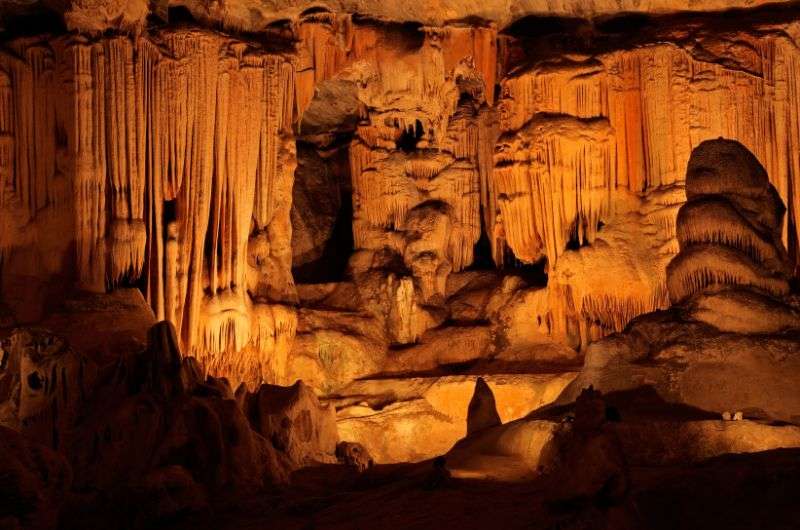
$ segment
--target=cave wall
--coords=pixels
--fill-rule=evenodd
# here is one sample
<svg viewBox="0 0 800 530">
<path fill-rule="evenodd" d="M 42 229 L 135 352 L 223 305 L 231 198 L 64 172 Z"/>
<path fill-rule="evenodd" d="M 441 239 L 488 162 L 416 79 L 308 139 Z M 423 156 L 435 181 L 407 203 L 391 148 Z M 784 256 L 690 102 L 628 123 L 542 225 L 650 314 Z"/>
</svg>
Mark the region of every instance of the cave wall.
<svg viewBox="0 0 800 530">
<path fill-rule="evenodd" d="M 552 332 L 576 345 L 611 331 L 619 331 L 634 315 L 668 306 L 663 270 L 667 257 L 678 251 L 674 243 L 675 202 L 682 202 L 683 175 L 692 149 L 705 140 L 720 137 L 737 139 L 758 156 L 790 212 L 783 230 L 783 240 L 797 259 L 797 193 L 794 181 L 798 173 L 797 54 L 794 23 L 782 30 L 715 34 L 688 31 L 688 35 L 677 35 L 674 43 L 649 44 L 590 56 L 573 56 L 540 62 L 501 80 L 500 127 L 503 132 L 495 154 L 493 205 L 485 210 L 496 211 L 493 246 L 496 254 L 507 244 L 517 257 L 530 261 L 546 254 L 553 270 L 550 286 L 553 315 L 560 313 L 568 318 L 552 320 Z M 635 206 L 645 217 L 628 237 L 629 247 L 654 248 L 649 257 L 660 265 L 650 270 L 646 258 L 629 249 L 626 256 L 615 256 L 615 250 L 587 249 L 581 259 L 568 250 L 571 238 L 578 246 L 595 244 L 599 227 L 625 217 L 631 193 L 661 208 L 639 204 Z M 610 268 L 629 281 L 599 282 L 595 271 Z M 630 269 L 641 269 L 651 279 L 630 278 Z M 628 271 L 620 271 L 620 259 L 626 259 Z M 586 261 L 581 271 L 575 268 L 576 259 Z M 566 253 L 567 265 L 558 268 Z M 582 325 L 570 313 L 586 320 Z"/>
<path fill-rule="evenodd" d="M 590 53 L 543 52 L 487 23 L 437 26 L 379 23 L 319 10 L 268 33 L 265 41 L 196 28 L 176 28 L 90 36 L 76 34 L 20 38 L 6 42 L 0 56 L 0 248 L 4 305 L 18 322 L 35 322 L 74 283 L 83 290 L 104 291 L 123 285 L 140 285 L 157 317 L 174 322 L 185 351 L 194 353 L 210 372 L 245 381 L 284 381 L 297 322 L 297 295 L 292 274 L 292 188 L 297 158 L 295 141 L 322 83 L 335 82 L 360 103 L 347 148 L 352 189 L 354 248 L 347 274 L 359 287 L 364 310 L 381 320 L 387 345 L 410 344 L 448 319 L 447 280 L 473 263 L 475 246 L 484 231 L 495 263 L 548 261 L 547 316 L 543 325 L 553 340 L 579 349 L 595 338 L 621 329 L 636 315 L 668 305 L 664 268 L 677 251 L 674 216 L 685 199 L 682 176 L 692 149 L 704 140 L 721 136 L 739 140 L 757 155 L 789 210 L 783 237 L 793 261 L 797 259 L 797 188 L 799 127 L 797 22 L 715 34 L 691 29 L 649 42 Z"/>
<path fill-rule="evenodd" d="M 293 335 L 294 310 L 281 304 L 293 301 L 289 212 L 294 166 L 294 144 L 292 136 L 294 70 L 287 57 L 258 51 L 227 37 L 203 31 L 181 30 L 140 37 L 116 36 L 92 40 L 68 37 L 38 41 L 17 41 L 3 54 L 5 135 L 2 244 L 5 290 L 26 289 L 17 297 L 3 297 L 34 318 L 52 298 L 44 285 L 65 266 L 82 290 L 102 291 L 143 278 L 147 297 L 157 317 L 175 322 L 185 348 L 197 354 L 212 371 L 273 377 L 279 370 L 275 346 Z M 241 351 L 249 344 L 255 355 L 218 355 L 224 351 Z M 38 261 L 42 263 L 32 270 L 24 264 Z"/>
<path fill-rule="evenodd" d="M 174 322 L 184 349 L 196 355 L 209 371 L 249 381 L 284 379 L 286 357 L 296 324 L 292 263 L 291 191 L 296 163 L 294 129 L 311 101 L 316 83 L 340 75 L 359 82 L 359 94 L 373 110 L 357 136 L 383 145 L 351 149 L 351 166 L 364 156 L 386 157 L 410 124 L 436 131 L 436 144 L 455 141 L 446 137 L 459 95 L 449 73 L 468 50 L 457 57 L 451 51 L 479 34 L 483 43 L 493 43 L 493 33 L 465 28 L 454 32 L 465 37 L 441 46 L 440 36 L 404 43 L 402 29 L 388 35 L 399 42 L 400 51 L 385 42 L 373 25 L 354 28 L 349 17 L 313 16 L 298 26 L 299 45 L 287 53 L 271 53 L 258 46 L 214 32 L 197 29 L 159 30 L 143 35 L 41 37 L 11 40 L 2 54 L 2 211 L 3 301 L 18 322 L 38 321 L 74 282 L 79 289 L 101 292 L 123 285 L 141 285 L 157 317 Z M 456 236 L 450 244 L 449 205 L 435 205 L 447 209 L 447 232 L 435 242 L 462 267 L 471 261 L 472 246 L 479 236 L 477 182 L 474 164 L 453 171 L 448 188 L 438 193 L 446 199 L 456 191 L 469 197 L 465 203 L 456 202 Z M 368 206 L 361 169 L 354 180 L 357 219 Z M 415 193 L 398 207 L 399 224 L 406 211 L 425 201 Z M 380 245 L 356 228 L 357 247 Z M 399 75 L 379 71 L 400 59 L 406 65 Z M 382 233 L 391 217 L 368 220 Z M 482 66 L 493 71 L 494 54 L 488 53 Z"/>
</svg>

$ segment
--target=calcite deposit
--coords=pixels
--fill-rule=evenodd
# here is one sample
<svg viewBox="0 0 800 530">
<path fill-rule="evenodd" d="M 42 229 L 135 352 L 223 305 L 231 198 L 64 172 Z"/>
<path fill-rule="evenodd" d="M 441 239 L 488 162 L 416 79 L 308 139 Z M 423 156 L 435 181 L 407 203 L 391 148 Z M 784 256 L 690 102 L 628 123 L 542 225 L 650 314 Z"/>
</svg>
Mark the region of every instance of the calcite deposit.
<svg viewBox="0 0 800 530">
<path fill-rule="evenodd" d="M 696 502 L 720 503 L 735 482 L 722 476 L 730 469 L 758 480 L 800 446 L 800 294 L 796 275 L 800 261 L 800 10 L 794 2 L 749 0 L 468 0 L 415 3 L 396 0 L 0 0 L 0 497 L 0 528 L 108 528 L 124 517 L 129 527 L 424 528 L 440 527 L 643 528 L 712 527 Z M 754 521 L 747 502 L 736 503 L 736 521 L 763 528 L 797 526 L 777 493 L 773 522 Z M 692 495 L 682 465 L 708 463 L 694 478 L 710 482 Z M 753 499 L 794 484 L 779 473 Z M 660 518 L 672 501 L 679 521 Z M 524 488 L 504 496 L 495 483 Z"/>
<path fill-rule="evenodd" d="M 612 335 L 589 346 L 583 371 L 559 399 L 566 402 L 589 383 L 606 391 L 631 389 L 641 385 L 652 386 L 667 401 L 689 404 L 710 412 L 740 411 L 751 417 L 797 422 L 800 398 L 791 388 L 798 375 L 797 334 L 800 324 L 795 298 L 789 294 L 793 268 L 780 238 L 785 208 L 761 164 L 740 142 L 719 139 L 706 141 L 693 151 L 686 174 L 687 201 L 676 216 L 680 251 L 667 266 L 667 280 L 672 307 L 667 311 L 646 314 L 635 319 L 623 333 Z"/>
</svg>

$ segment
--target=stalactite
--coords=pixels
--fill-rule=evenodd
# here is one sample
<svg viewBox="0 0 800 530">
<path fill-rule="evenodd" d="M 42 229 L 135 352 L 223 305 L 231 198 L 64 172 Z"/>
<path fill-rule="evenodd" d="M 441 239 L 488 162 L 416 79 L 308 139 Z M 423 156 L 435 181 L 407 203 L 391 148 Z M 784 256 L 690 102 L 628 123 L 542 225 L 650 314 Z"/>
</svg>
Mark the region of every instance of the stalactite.
<svg viewBox="0 0 800 530">
<path fill-rule="evenodd" d="M 141 141 L 145 135 L 140 118 L 143 114 L 139 96 L 141 81 L 137 83 L 134 60 L 134 45 L 128 38 L 117 37 L 105 41 L 104 46 L 107 68 L 108 89 L 106 93 L 106 110 L 107 166 L 111 200 L 109 206 L 111 221 L 108 247 L 110 266 L 109 276 L 112 283 L 117 283 L 125 277 L 139 277 L 142 269 L 147 236 L 144 221 L 144 199 L 145 177 L 142 158 L 140 152 L 142 148 Z"/>
<path fill-rule="evenodd" d="M 425 27 L 421 36 L 328 13 L 312 13 L 297 24 L 298 54 L 273 54 L 213 32 L 179 30 L 134 37 L 97 37 L 92 43 L 75 36 L 47 44 L 28 38 L 7 45 L 13 53 L 0 53 L 0 203 L 4 207 L 0 254 L 19 241 L 21 225 L 32 242 L 38 235 L 40 218 L 55 211 L 75 217 L 64 244 L 75 242 L 75 269 L 81 286 L 99 291 L 146 274 L 148 298 L 158 317 L 175 322 L 186 350 L 199 353 L 211 370 L 232 370 L 247 377 L 282 377 L 294 324 L 289 211 L 295 159 L 293 131 L 322 81 L 352 82 L 364 109 L 349 151 L 353 190 L 355 246 L 359 249 L 391 249 L 404 257 L 416 228 L 430 228 L 447 216 L 446 240 L 427 241 L 440 283 L 444 270 L 468 267 L 483 224 L 498 265 L 507 247 L 525 263 L 547 257 L 552 287 L 551 333 L 578 337 L 578 342 L 623 326 L 634 314 L 665 306 L 668 292 L 659 275 L 639 294 L 615 294 L 594 285 L 565 287 L 558 271 L 568 247 L 593 244 L 600 223 L 612 219 L 626 203 L 640 201 L 639 236 L 655 246 L 652 254 L 671 256 L 685 240 L 734 246 L 756 261 L 780 260 L 761 239 L 732 226 L 676 229 L 675 207 L 646 209 L 648 199 L 665 190 L 680 190 L 689 153 L 703 140 L 720 136 L 738 139 L 760 158 L 781 198 L 789 204 L 789 222 L 782 227 L 784 240 L 796 248 L 800 194 L 793 181 L 800 173 L 800 90 L 800 53 L 787 36 L 738 36 L 734 47 L 727 37 L 703 43 L 704 52 L 665 43 L 604 53 L 592 58 L 566 56 L 509 74 L 501 83 L 501 98 L 492 109 L 498 73 L 497 35 L 494 27 Z M 393 293 L 404 336 L 412 341 L 423 329 L 408 280 Z M 689 289 L 710 281 L 740 281 L 745 273 L 728 277 L 694 269 L 680 276 Z M 15 230 L 5 228 L 13 215 Z"/>
<path fill-rule="evenodd" d="M 609 193 L 619 188 L 639 192 L 680 182 L 691 150 L 704 140 L 718 137 L 737 138 L 762 160 L 782 198 L 787 199 L 788 168 L 786 162 L 787 144 L 798 121 L 786 116 L 786 104 L 794 77 L 787 75 L 786 65 L 797 56 L 796 51 L 787 52 L 791 44 L 779 38 L 752 41 L 754 56 L 752 70 L 729 68 L 723 64 L 699 60 L 677 45 L 661 44 L 625 51 L 617 51 L 580 63 L 567 63 L 537 67 L 503 80 L 500 106 L 501 128 L 505 131 L 517 131 L 536 116 L 545 113 L 566 114 L 580 118 L 606 117 L 609 121 L 615 154 L 612 159 L 614 179 L 609 182 Z"/>
<path fill-rule="evenodd" d="M 291 128 L 295 112 L 294 69 L 287 57 L 257 52 L 218 34 L 188 30 L 161 33 L 155 37 L 104 37 L 91 44 L 83 40 L 55 42 L 53 49 L 23 40 L 14 43 L 16 55 L 0 54 L 0 171 L 4 219 L 19 208 L 26 213 L 0 240 L 0 246 L 17 244 L 21 228 L 41 211 L 62 207 L 59 184 L 64 178 L 57 166 L 57 150 L 64 142 L 69 149 L 66 170 L 74 195 L 74 235 L 65 234 L 65 245 L 74 236 L 76 273 L 81 287 L 99 291 L 146 274 L 148 299 L 158 317 L 174 321 L 186 351 L 196 352 L 210 370 L 234 353 L 245 365 L 249 350 L 254 365 L 274 364 L 267 370 L 244 367 L 233 377 L 280 375 L 294 331 L 292 309 L 282 305 L 272 320 L 252 317 L 271 308 L 273 290 L 279 303 L 292 300 L 289 207 L 295 160 Z M 253 233 L 268 240 L 268 268 L 256 274 L 269 292 L 252 291 L 251 240 Z M 59 61 L 69 90 L 57 93 L 54 62 Z M 26 232 L 34 245 L 36 226 Z M 66 128 L 64 139 L 58 128 Z"/>
<path fill-rule="evenodd" d="M 611 206 L 608 192 L 614 179 L 614 148 L 612 132 L 607 122 L 601 119 L 583 120 L 564 115 L 539 115 L 515 135 L 501 137 L 495 158 L 494 182 L 498 195 L 499 208 L 502 213 L 506 240 L 519 259 L 532 263 L 545 254 L 554 263 L 565 250 L 571 237 L 580 244 L 593 241 L 599 220 L 610 212 Z"/>
<path fill-rule="evenodd" d="M 260 373 L 251 375 L 248 379 L 253 380 L 257 379 L 256 375 L 265 381 L 275 381 L 279 384 L 288 384 L 292 382 L 287 379 L 287 354 L 291 347 L 291 342 L 295 335 L 297 327 L 297 312 L 293 308 L 279 304 L 259 304 L 253 307 L 252 327 L 253 345 L 259 357 L 258 369 Z M 253 369 L 252 365 L 249 369 Z"/>
<path fill-rule="evenodd" d="M 504 260 L 503 253 L 505 248 L 504 239 L 501 243 L 500 238 L 492 236 L 496 229 L 501 229 L 502 225 L 497 218 L 498 209 L 496 188 L 493 176 L 494 164 L 494 147 L 499 137 L 499 122 L 497 112 L 493 109 L 485 109 L 478 114 L 478 141 L 477 164 L 480 186 L 480 201 L 479 206 L 481 211 L 484 230 L 487 234 L 492 248 L 492 258 L 496 264 L 502 264 Z"/>
<path fill-rule="evenodd" d="M 290 129 L 292 117 L 292 99 L 294 79 L 290 65 L 275 57 L 264 58 L 263 71 L 263 92 L 260 96 L 265 109 L 260 126 L 260 143 L 255 190 L 254 218 L 259 229 L 266 227 L 274 216 L 276 195 L 273 191 L 273 187 L 277 181 L 283 182 L 288 178 L 294 179 L 289 173 L 293 172 L 293 168 L 281 163 L 280 155 L 285 136 Z"/>
<path fill-rule="evenodd" d="M 299 54 L 297 61 L 297 86 L 296 90 L 297 114 L 301 117 L 313 98 L 315 86 L 321 81 L 333 78 L 345 65 L 349 61 L 347 56 L 350 49 L 352 26 L 349 15 L 338 15 L 330 13 L 319 13 L 305 17 L 298 25 L 297 34 L 300 41 Z"/>
<path fill-rule="evenodd" d="M 186 123 L 177 123 L 176 127 L 186 127 L 185 144 L 175 146 L 177 156 L 184 159 L 181 185 L 176 198 L 177 223 L 180 231 L 178 238 L 178 259 L 180 268 L 177 281 L 179 306 L 176 312 L 176 320 L 185 344 L 193 347 L 202 343 L 202 316 L 205 257 L 204 250 L 210 210 L 214 159 L 215 108 L 217 97 L 217 75 L 220 41 L 210 36 L 188 32 L 169 35 L 168 46 L 179 62 L 179 82 L 185 83 L 177 97 L 185 97 L 187 119 Z M 174 116 L 168 116 L 166 120 L 174 120 Z M 166 293 L 167 298 L 175 293 Z M 185 139 L 178 136 L 177 140 Z"/>
<path fill-rule="evenodd" d="M 13 112 L 15 108 L 12 80 L 7 72 L 0 68 L 0 206 L 6 207 L 9 200 L 8 194 L 13 190 L 15 173 L 14 159 L 15 137 Z M 0 254 L 6 245 L 5 238 L 0 236 Z M 7 233 L 4 228 L 3 233 Z"/>
<path fill-rule="evenodd" d="M 561 151 L 551 144 L 543 157 L 527 156 L 531 143 L 506 141 L 521 135 L 543 114 L 568 114 L 575 119 L 604 118 L 609 124 L 607 180 L 605 193 L 598 190 L 599 211 L 625 203 L 630 192 L 648 195 L 683 184 L 684 173 L 691 151 L 704 140 L 720 137 L 738 139 L 760 159 L 782 199 L 790 205 L 789 221 L 783 228 L 784 244 L 798 239 L 787 232 L 798 227 L 793 217 L 800 206 L 796 189 L 789 182 L 800 173 L 800 163 L 790 154 L 800 146 L 800 115 L 796 109 L 798 60 L 797 45 L 780 34 L 762 38 L 740 33 L 735 47 L 730 46 L 729 36 L 704 43 L 704 56 L 674 44 L 660 44 L 602 54 L 590 59 L 564 58 L 510 74 L 501 84 L 501 97 L 498 106 L 504 139 L 499 142 L 492 182 L 497 194 L 497 207 L 483 199 L 484 215 L 499 211 L 501 226 L 489 231 L 496 262 L 502 262 L 502 247 L 507 243 L 517 258 L 530 262 L 546 255 L 554 270 L 551 278 L 560 278 L 558 260 L 569 242 L 590 242 L 595 219 L 585 218 L 585 222 L 565 223 L 563 215 L 574 210 L 577 199 L 588 189 L 580 185 L 568 200 L 569 206 L 556 206 L 564 199 L 557 192 L 543 202 L 537 199 L 543 191 L 521 176 L 526 173 L 537 175 L 552 170 L 550 159 Z M 632 313 L 618 304 L 594 303 L 590 295 L 576 297 L 569 308 L 563 293 L 553 296 L 553 334 L 589 337 L 595 321 L 605 322 L 599 328 L 616 328 Z M 659 228 L 657 255 L 673 256 L 678 250 L 675 218 L 676 208 L 644 214 L 647 227 Z M 686 235 L 749 248 L 753 257 L 763 257 L 766 247 L 755 241 L 747 242 L 726 232 L 713 231 Z M 646 312 L 667 305 L 667 298 L 643 293 L 634 305 Z M 568 182 L 581 182 L 583 176 L 599 170 L 605 162 L 590 170 L 577 163 L 565 169 Z M 519 223 L 519 219 L 534 219 L 529 225 Z M 653 279 L 665 277 L 660 270 Z"/>
<path fill-rule="evenodd" d="M 75 230 L 78 276 L 82 286 L 90 290 L 105 291 L 105 275 L 106 253 L 105 243 L 106 225 L 106 189 L 105 80 L 105 60 L 102 45 L 77 44 L 72 48 L 73 60 L 73 92 L 74 126 L 70 142 L 74 164 L 75 214 Z"/>
</svg>

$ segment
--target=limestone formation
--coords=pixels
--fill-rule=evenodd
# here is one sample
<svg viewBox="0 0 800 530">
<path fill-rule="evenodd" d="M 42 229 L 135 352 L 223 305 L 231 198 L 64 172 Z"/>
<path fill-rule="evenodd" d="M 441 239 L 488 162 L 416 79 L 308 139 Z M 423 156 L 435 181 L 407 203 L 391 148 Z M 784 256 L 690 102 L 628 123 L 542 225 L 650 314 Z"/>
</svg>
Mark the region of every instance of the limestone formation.
<svg viewBox="0 0 800 530">
<path fill-rule="evenodd" d="M 3 443 L 11 444 L 7 450 L 8 494 L 26 497 L 38 491 L 28 508 L 33 511 L 9 513 L 25 522 L 48 518 L 37 528 L 54 527 L 61 500 L 70 487 L 100 510 L 112 509 L 112 504 L 127 499 L 115 509 L 145 526 L 185 513 L 205 509 L 210 502 L 261 491 L 267 486 L 288 482 L 290 472 L 312 462 L 335 462 L 338 437 L 332 408 L 321 407 L 315 396 L 301 383 L 292 387 L 263 386 L 256 394 L 234 393 L 226 380 L 204 375 L 196 358 L 182 356 L 173 325 L 163 321 L 150 329 L 146 348 L 125 355 L 98 371 L 97 377 L 90 378 L 90 363 L 60 338 L 39 329 L 21 329 L 12 334 L 4 348 L 2 422 L 22 432 L 18 434 L 3 426 Z M 353 464 L 362 467 L 370 459 L 350 457 Z M 69 470 L 77 470 L 72 481 Z"/>
<path fill-rule="evenodd" d="M 157 316 L 174 322 L 184 347 L 196 353 L 214 373 L 241 371 L 236 377 L 255 381 L 280 376 L 281 364 L 268 360 L 294 332 L 293 314 L 271 304 L 292 300 L 289 204 L 295 146 L 285 139 L 293 111 L 284 87 L 293 80 L 290 64 L 280 56 L 247 52 L 247 47 L 203 31 L 181 31 L 146 38 L 112 37 L 94 41 L 20 42 L 28 60 L 19 62 L 4 54 L 3 71 L 12 73 L 5 104 L 23 111 L 10 133 L 20 139 L 13 143 L 17 170 L 6 182 L 4 234 L 13 234 L 15 223 L 33 222 L 25 232 L 47 234 L 62 209 L 75 227 L 52 250 L 51 265 L 36 265 L 43 280 L 59 271 L 57 263 L 70 262 L 67 248 L 75 244 L 74 273 L 81 287 L 97 291 L 143 276 L 147 278 L 147 297 Z M 9 267 L 31 251 L 32 242 L 14 237 L 1 244 Z M 241 352 L 250 342 L 254 360 L 216 364 L 213 355 L 229 349 Z M 74 181 L 74 193 L 65 194 L 63 180 Z"/>
<path fill-rule="evenodd" d="M 244 413 L 239 407 L 227 381 L 203 378 L 193 358 L 182 359 L 173 327 L 166 322 L 151 328 L 147 350 L 131 358 L 122 360 L 94 390 L 93 405 L 79 429 L 81 436 L 69 453 L 73 467 L 83 470 L 76 487 L 93 487 L 115 493 L 125 483 L 145 489 L 168 487 L 169 482 L 178 480 L 182 488 L 197 489 L 207 495 L 222 487 L 243 490 L 261 487 L 266 483 L 287 480 L 290 465 L 267 440 L 254 431 Z"/>
<path fill-rule="evenodd" d="M 687 172 L 686 187 L 688 201 L 679 211 L 677 219 L 677 232 L 681 250 L 667 267 L 667 280 L 671 301 L 678 304 L 697 293 L 723 290 L 727 286 L 740 286 L 768 296 L 780 297 L 788 294 L 792 268 L 781 239 L 785 208 L 761 165 L 750 152 L 739 143 L 720 139 L 703 142 L 692 154 Z M 736 304 L 736 295 L 727 295 L 724 305 Z M 788 313 L 793 316 L 790 308 L 781 311 L 774 305 L 776 315 Z M 741 310 L 747 310 L 744 303 Z"/>
<path fill-rule="evenodd" d="M 795 422 L 800 412 L 800 396 L 791 383 L 800 368 L 796 335 L 800 322 L 790 291 L 791 268 L 781 237 L 785 209 L 765 172 L 753 155 L 738 142 L 721 139 L 705 141 L 693 151 L 688 165 L 686 183 L 688 202 L 681 208 L 676 220 L 680 251 L 667 268 L 667 283 L 673 306 L 668 312 L 657 312 L 637 317 L 624 332 L 588 346 L 584 370 L 558 400 L 564 402 L 575 397 L 581 388 L 590 384 L 606 392 L 635 388 L 640 385 L 652 385 L 665 400 L 688 404 L 719 414 L 732 408 L 756 416 Z"/>
<path fill-rule="evenodd" d="M 350 442 L 339 442 L 336 447 L 336 455 L 339 461 L 349 466 L 355 467 L 360 472 L 364 472 L 373 466 L 373 460 L 365 448 L 361 444 Z"/>
<path fill-rule="evenodd" d="M 281 387 L 273 385 L 262 385 L 255 393 L 247 395 L 244 399 L 244 410 L 254 429 L 263 436 L 296 467 L 317 463 L 335 461 L 338 441 L 334 409 L 329 406 L 321 405 L 311 389 L 299 380 L 292 387 Z"/>
<path fill-rule="evenodd" d="M 199 21 L 221 23 L 228 28 L 256 31 L 268 29 L 271 23 L 296 18 L 306 13 L 338 11 L 361 14 L 373 18 L 438 25 L 450 20 L 466 20 L 480 18 L 505 26 L 525 16 L 584 17 L 589 18 L 631 13 L 642 14 L 655 14 L 688 11 L 697 12 L 736 8 L 750 8 L 772 3 L 761 0 L 705 0 L 699 1 L 677 0 L 618 1 L 600 0 L 589 4 L 568 0 L 551 1 L 537 0 L 526 0 L 515 3 L 512 10 L 508 4 L 495 0 L 485 1 L 463 0 L 456 3 L 439 0 L 431 3 L 421 12 L 416 5 L 372 0 L 345 2 L 334 0 L 298 1 L 280 0 L 266 4 L 251 0 L 232 0 L 222 3 L 205 0 L 186 0 L 149 3 L 142 1 L 124 2 L 120 0 L 69 0 L 55 5 L 64 11 L 64 16 L 72 26 L 87 31 L 101 31 L 105 29 L 125 27 L 132 24 L 142 24 L 149 9 L 159 16 L 165 16 L 168 5 L 186 6 Z M 19 0 L 21 4 L 36 3 Z"/>
<path fill-rule="evenodd" d="M 450 376 L 380 379 L 356 381 L 341 389 L 329 401 L 337 408 L 337 425 L 340 437 L 363 445 L 377 464 L 423 461 L 445 453 L 470 432 L 475 416 L 470 414 L 470 407 L 477 385 L 477 376 Z M 483 427 L 514 421 L 554 401 L 574 378 L 575 372 L 554 374 L 502 374 L 481 376 L 494 398 L 494 413 L 483 418 Z"/>
<path fill-rule="evenodd" d="M 435 0 L 425 3 L 394 0 L 0 0 L 0 494 L 0 526 L 53 528 L 160 527 L 459 527 L 636 528 L 635 510 L 651 523 L 676 498 L 675 515 L 692 503 L 731 497 L 734 484 L 763 481 L 766 471 L 740 468 L 761 458 L 782 463 L 778 448 L 800 447 L 800 300 L 797 277 L 800 260 L 800 6 L 757 0 Z M 758 508 L 765 517 L 792 511 L 793 499 Z M 713 473 L 717 474 L 693 496 L 685 478 Z M 783 473 L 774 482 L 794 492 L 797 481 Z M 692 527 L 685 521 L 664 519 L 654 526 Z M 760 526 L 797 527 L 772 518 Z"/>
<path fill-rule="evenodd" d="M 606 404 L 599 392 L 590 387 L 582 392 L 575 401 L 575 416 L 570 428 L 561 431 L 555 441 L 555 454 L 551 457 L 554 461 L 548 462 L 553 483 L 555 498 L 588 498 L 604 506 L 616 504 L 622 501 L 628 492 L 629 484 L 629 471 L 622 444 L 614 431 L 606 427 Z"/>
<path fill-rule="evenodd" d="M 486 428 L 492 427 L 500 424 L 501 420 L 497 412 L 494 395 L 490 388 L 481 376 L 476 381 L 474 394 L 470 401 L 467 413 L 467 433 L 468 435 Z"/>
<path fill-rule="evenodd" d="M 719 415 L 675 402 L 666 402 L 650 389 L 601 393 L 592 389 L 593 398 L 584 394 L 588 386 L 583 386 L 576 400 L 571 397 L 562 405 L 543 408 L 527 416 L 481 432 L 458 442 L 447 455 L 448 466 L 456 478 L 486 479 L 508 482 L 542 479 L 547 481 L 546 491 L 553 493 L 554 500 L 585 495 L 612 494 L 619 500 L 629 486 L 628 474 L 634 466 L 666 466 L 703 461 L 727 453 L 741 454 L 796 446 L 800 437 L 800 429 L 794 424 L 767 423 L 745 419 L 734 422 L 724 422 Z M 619 414 L 617 421 L 608 421 L 607 409 L 613 406 Z M 606 484 L 610 475 L 622 479 Z"/>
<path fill-rule="evenodd" d="M 502 266 L 537 266 L 547 275 L 548 288 L 536 296 L 537 327 L 548 341 L 582 351 L 593 340 L 623 329 L 635 316 L 670 305 L 665 267 L 685 242 L 697 238 L 727 240 L 747 231 L 743 245 L 772 271 L 767 277 L 740 260 L 734 274 L 784 295 L 788 284 L 772 277 L 793 275 L 796 235 L 793 143 L 798 136 L 793 112 L 796 21 L 791 12 L 757 11 L 747 25 L 716 33 L 710 18 L 653 18 L 639 35 L 629 35 L 600 19 L 587 24 L 587 44 L 568 43 L 491 24 L 441 23 L 419 27 L 366 20 L 337 7 L 295 11 L 287 24 L 261 25 L 269 44 L 196 27 L 213 20 L 250 28 L 249 15 L 232 15 L 236 2 L 214 7 L 186 6 L 198 18 L 186 28 L 149 26 L 144 3 L 65 2 L 66 25 L 82 30 L 80 35 L 14 38 L 0 58 L 3 139 L 1 232 L 3 301 L 17 322 L 40 322 L 49 300 L 61 298 L 72 283 L 97 293 L 140 282 L 156 316 L 174 323 L 183 349 L 195 355 L 208 372 L 251 384 L 292 382 L 292 357 L 317 358 L 321 336 L 342 331 L 299 322 L 293 268 L 321 258 L 337 222 L 354 237 L 336 268 L 359 291 L 357 309 L 384 331 L 341 338 L 370 353 L 365 372 L 379 367 L 389 348 L 425 342 L 425 332 L 448 325 L 453 308 L 448 304 L 447 279 L 480 261 Z M 724 204 L 696 201 L 680 215 L 689 219 L 712 209 L 726 232 L 686 233 L 696 222 L 675 223 L 685 193 L 683 171 L 692 148 L 720 135 L 740 141 L 761 161 L 772 181 L 771 196 L 748 196 L 748 212 L 758 200 L 791 204 L 780 234 L 766 209 L 755 232 L 733 227 L 747 221 Z M 694 262 L 733 259 L 730 255 L 697 247 Z M 330 191 L 325 213 L 308 199 L 324 188 Z M 324 186 L 307 175 L 309 171 L 341 179 Z M 299 186 L 291 191 L 301 138 Z M 284 11 L 260 6 L 251 15 Z M 312 330 L 294 342 L 298 325 Z M 542 57 L 530 51 L 551 45 Z M 686 269 L 687 279 L 703 272 Z M 781 255 L 777 236 L 788 250 Z"/>
<path fill-rule="evenodd" d="M 4 342 L 2 349 L 2 383 L 3 393 L 0 397 L 2 412 L 0 419 L 3 425 L 19 431 L 55 449 L 62 448 L 72 435 L 72 429 L 86 404 L 86 398 L 94 382 L 93 377 L 96 367 L 66 345 L 62 339 L 42 329 L 16 329 Z"/>
</svg>

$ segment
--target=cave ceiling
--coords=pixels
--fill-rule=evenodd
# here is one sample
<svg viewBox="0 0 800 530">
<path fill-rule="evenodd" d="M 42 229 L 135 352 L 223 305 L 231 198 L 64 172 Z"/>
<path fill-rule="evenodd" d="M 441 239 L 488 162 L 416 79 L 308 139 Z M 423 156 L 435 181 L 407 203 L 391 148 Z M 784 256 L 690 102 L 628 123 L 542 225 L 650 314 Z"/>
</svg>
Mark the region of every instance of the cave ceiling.
<svg viewBox="0 0 800 530">
<path fill-rule="evenodd" d="M 388 2 L 380 0 L 274 0 L 270 1 L 256 0 L 1 0 L 0 15 L 55 13 L 62 15 L 69 28 L 88 31 L 103 31 L 107 29 L 136 27 L 142 24 L 150 14 L 166 19 L 171 8 L 186 8 L 196 20 L 232 29 L 253 32 L 261 31 L 269 27 L 311 13 L 328 12 L 357 15 L 383 21 L 410 22 L 436 26 L 455 23 L 470 23 L 493 24 L 502 29 L 527 17 L 560 17 L 591 20 L 601 20 L 625 14 L 659 15 L 684 12 L 719 12 L 737 9 L 750 9 L 766 6 L 795 5 L 794 0 L 508 0 L 434 0 L 423 2 Z"/>
</svg>

